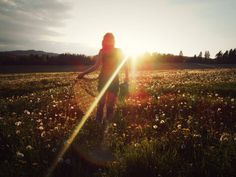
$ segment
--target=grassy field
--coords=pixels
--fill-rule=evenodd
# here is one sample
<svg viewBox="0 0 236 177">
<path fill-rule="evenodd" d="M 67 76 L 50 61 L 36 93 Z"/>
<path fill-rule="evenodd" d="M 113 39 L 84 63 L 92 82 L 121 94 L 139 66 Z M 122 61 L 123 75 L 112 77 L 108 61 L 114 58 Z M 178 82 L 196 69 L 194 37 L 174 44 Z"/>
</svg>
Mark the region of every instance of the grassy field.
<svg viewBox="0 0 236 177">
<path fill-rule="evenodd" d="M 101 125 L 97 124 L 94 120 L 94 113 L 90 117 L 73 143 L 59 163 L 51 176 L 62 177 L 146 177 L 234 177 L 236 173 L 236 69 L 210 69 L 196 70 L 181 70 L 143 71 L 137 72 L 130 85 L 130 93 L 125 99 L 120 96 L 113 119 Z M 0 177 L 41 177 L 46 175 L 47 170 L 52 163 L 61 147 L 63 146 L 75 127 L 80 121 L 86 110 L 91 103 L 96 92 L 96 80 L 80 80 L 76 85 L 72 83 L 77 74 L 68 72 L 66 73 L 0 74 Z"/>
</svg>

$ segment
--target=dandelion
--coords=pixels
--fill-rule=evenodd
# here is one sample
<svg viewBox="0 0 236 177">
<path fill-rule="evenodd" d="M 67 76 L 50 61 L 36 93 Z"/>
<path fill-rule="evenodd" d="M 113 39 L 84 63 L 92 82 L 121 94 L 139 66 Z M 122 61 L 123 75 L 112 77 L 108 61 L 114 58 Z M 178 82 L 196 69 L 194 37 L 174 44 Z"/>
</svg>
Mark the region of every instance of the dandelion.
<svg viewBox="0 0 236 177">
<path fill-rule="evenodd" d="M 19 135 L 20 134 L 20 130 L 16 130 L 16 134 Z"/>
<path fill-rule="evenodd" d="M 20 121 L 19 121 L 15 122 L 16 127 L 17 126 L 19 126 L 23 123 Z"/>
<path fill-rule="evenodd" d="M 193 137 L 196 138 L 201 138 L 201 135 L 199 134 L 193 134 Z"/>
<path fill-rule="evenodd" d="M 159 117 L 157 115 L 155 118 L 156 123 L 157 122 L 159 121 Z"/>
<path fill-rule="evenodd" d="M 224 133 L 226 132 L 222 133 L 221 137 L 220 138 L 220 142 L 228 141 L 230 137 L 230 134 L 228 133 Z"/>
<path fill-rule="evenodd" d="M 44 131 L 43 131 L 40 136 L 43 137 L 47 136 L 46 135 L 46 132 Z"/>
<path fill-rule="evenodd" d="M 24 110 L 24 113 L 28 115 L 30 115 L 30 111 L 26 110 Z"/>
<path fill-rule="evenodd" d="M 153 129 L 157 129 L 159 127 L 157 125 L 153 125 Z"/>
<path fill-rule="evenodd" d="M 18 151 L 16 153 L 17 157 L 22 158 L 24 157 L 24 154 L 22 152 Z"/>
<path fill-rule="evenodd" d="M 160 124 L 164 124 L 165 122 L 166 121 L 162 120 L 161 119 Z"/>
<path fill-rule="evenodd" d="M 27 145 L 26 148 L 28 150 L 32 150 L 34 148 L 30 145 Z"/>
<path fill-rule="evenodd" d="M 39 126 L 38 128 L 39 130 L 43 130 L 45 128 L 43 126 Z"/>
</svg>

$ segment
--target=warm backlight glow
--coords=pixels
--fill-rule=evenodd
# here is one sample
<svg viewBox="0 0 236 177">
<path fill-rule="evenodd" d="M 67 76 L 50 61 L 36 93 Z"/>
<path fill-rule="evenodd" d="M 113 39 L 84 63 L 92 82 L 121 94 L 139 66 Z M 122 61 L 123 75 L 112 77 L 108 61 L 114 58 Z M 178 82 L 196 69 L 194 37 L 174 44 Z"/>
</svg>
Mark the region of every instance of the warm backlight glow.
<svg viewBox="0 0 236 177">
<path fill-rule="evenodd" d="M 95 99 L 94 101 L 89 108 L 85 114 L 82 118 L 81 120 L 74 130 L 69 138 L 65 143 L 65 144 L 59 152 L 55 160 L 52 165 L 49 169 L 48 174 L 47 172 L 46 177 L 50 177 L 51 175 L 58 163 L 62 158 L 74 140 L 89 117 L 90 115 L 96 107 L 98 103 L 116 76 L 119 72 L 120 70 L 127 60 L 127 58 L 125 58 L 120 64 L 114 72 L 110 79 L 109 79 L 104 87 Z"/>
</svg>

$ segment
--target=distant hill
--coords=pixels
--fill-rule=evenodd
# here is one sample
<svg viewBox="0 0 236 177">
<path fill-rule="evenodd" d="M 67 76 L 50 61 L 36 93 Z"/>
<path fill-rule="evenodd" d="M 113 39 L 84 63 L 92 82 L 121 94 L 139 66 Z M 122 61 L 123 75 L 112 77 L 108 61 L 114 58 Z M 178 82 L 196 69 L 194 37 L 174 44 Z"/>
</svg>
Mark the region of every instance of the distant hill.
<svg viewBox="0 0 236 177">
<path fill-rule="evenodd" d="M 63 54 L 52 53 L 43 51 L 31 50 L 16 50 L 14 51 L 4 51 L 0 52 L 0 65 L 90 65 L 94 63 L 95 62 L 91 60 L 91 57 L 85 55 L 79 54 L 61 53 Z"/>
<path fill-rule="evenodd" d="M 16 50 L 14 51 L 4 51 L 0 52 L 0 56 L 25 56 L 34 55 L 43 56 L 41 55 L 56 56 L 60 54 L 48 52 L 43 51 L 31 50 Z"/>
</svg>

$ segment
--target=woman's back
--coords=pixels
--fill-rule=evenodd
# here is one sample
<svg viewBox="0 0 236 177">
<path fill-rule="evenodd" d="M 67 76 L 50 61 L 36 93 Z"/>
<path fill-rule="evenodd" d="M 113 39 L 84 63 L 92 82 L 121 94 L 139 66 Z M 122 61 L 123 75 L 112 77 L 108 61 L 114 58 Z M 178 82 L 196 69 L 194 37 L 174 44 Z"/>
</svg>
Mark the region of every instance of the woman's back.
<svg viewBox="0 0 236 177">
<path fill-rule="evenodd" d="M 114 49 L 106 50 L 101 50 L 99 55 L 101 56 L 101 64 L 102 66 L 100 75 L 99 79 L 101 79 L 103 81 L 107 81 L 111 76 L 119 65 L 122 59 L 122 55 L 121 50 L 117 48 L 112 48 Z M 118 74 L 117 77 L 115 78 L 118 78 Z"/>
</svg>

